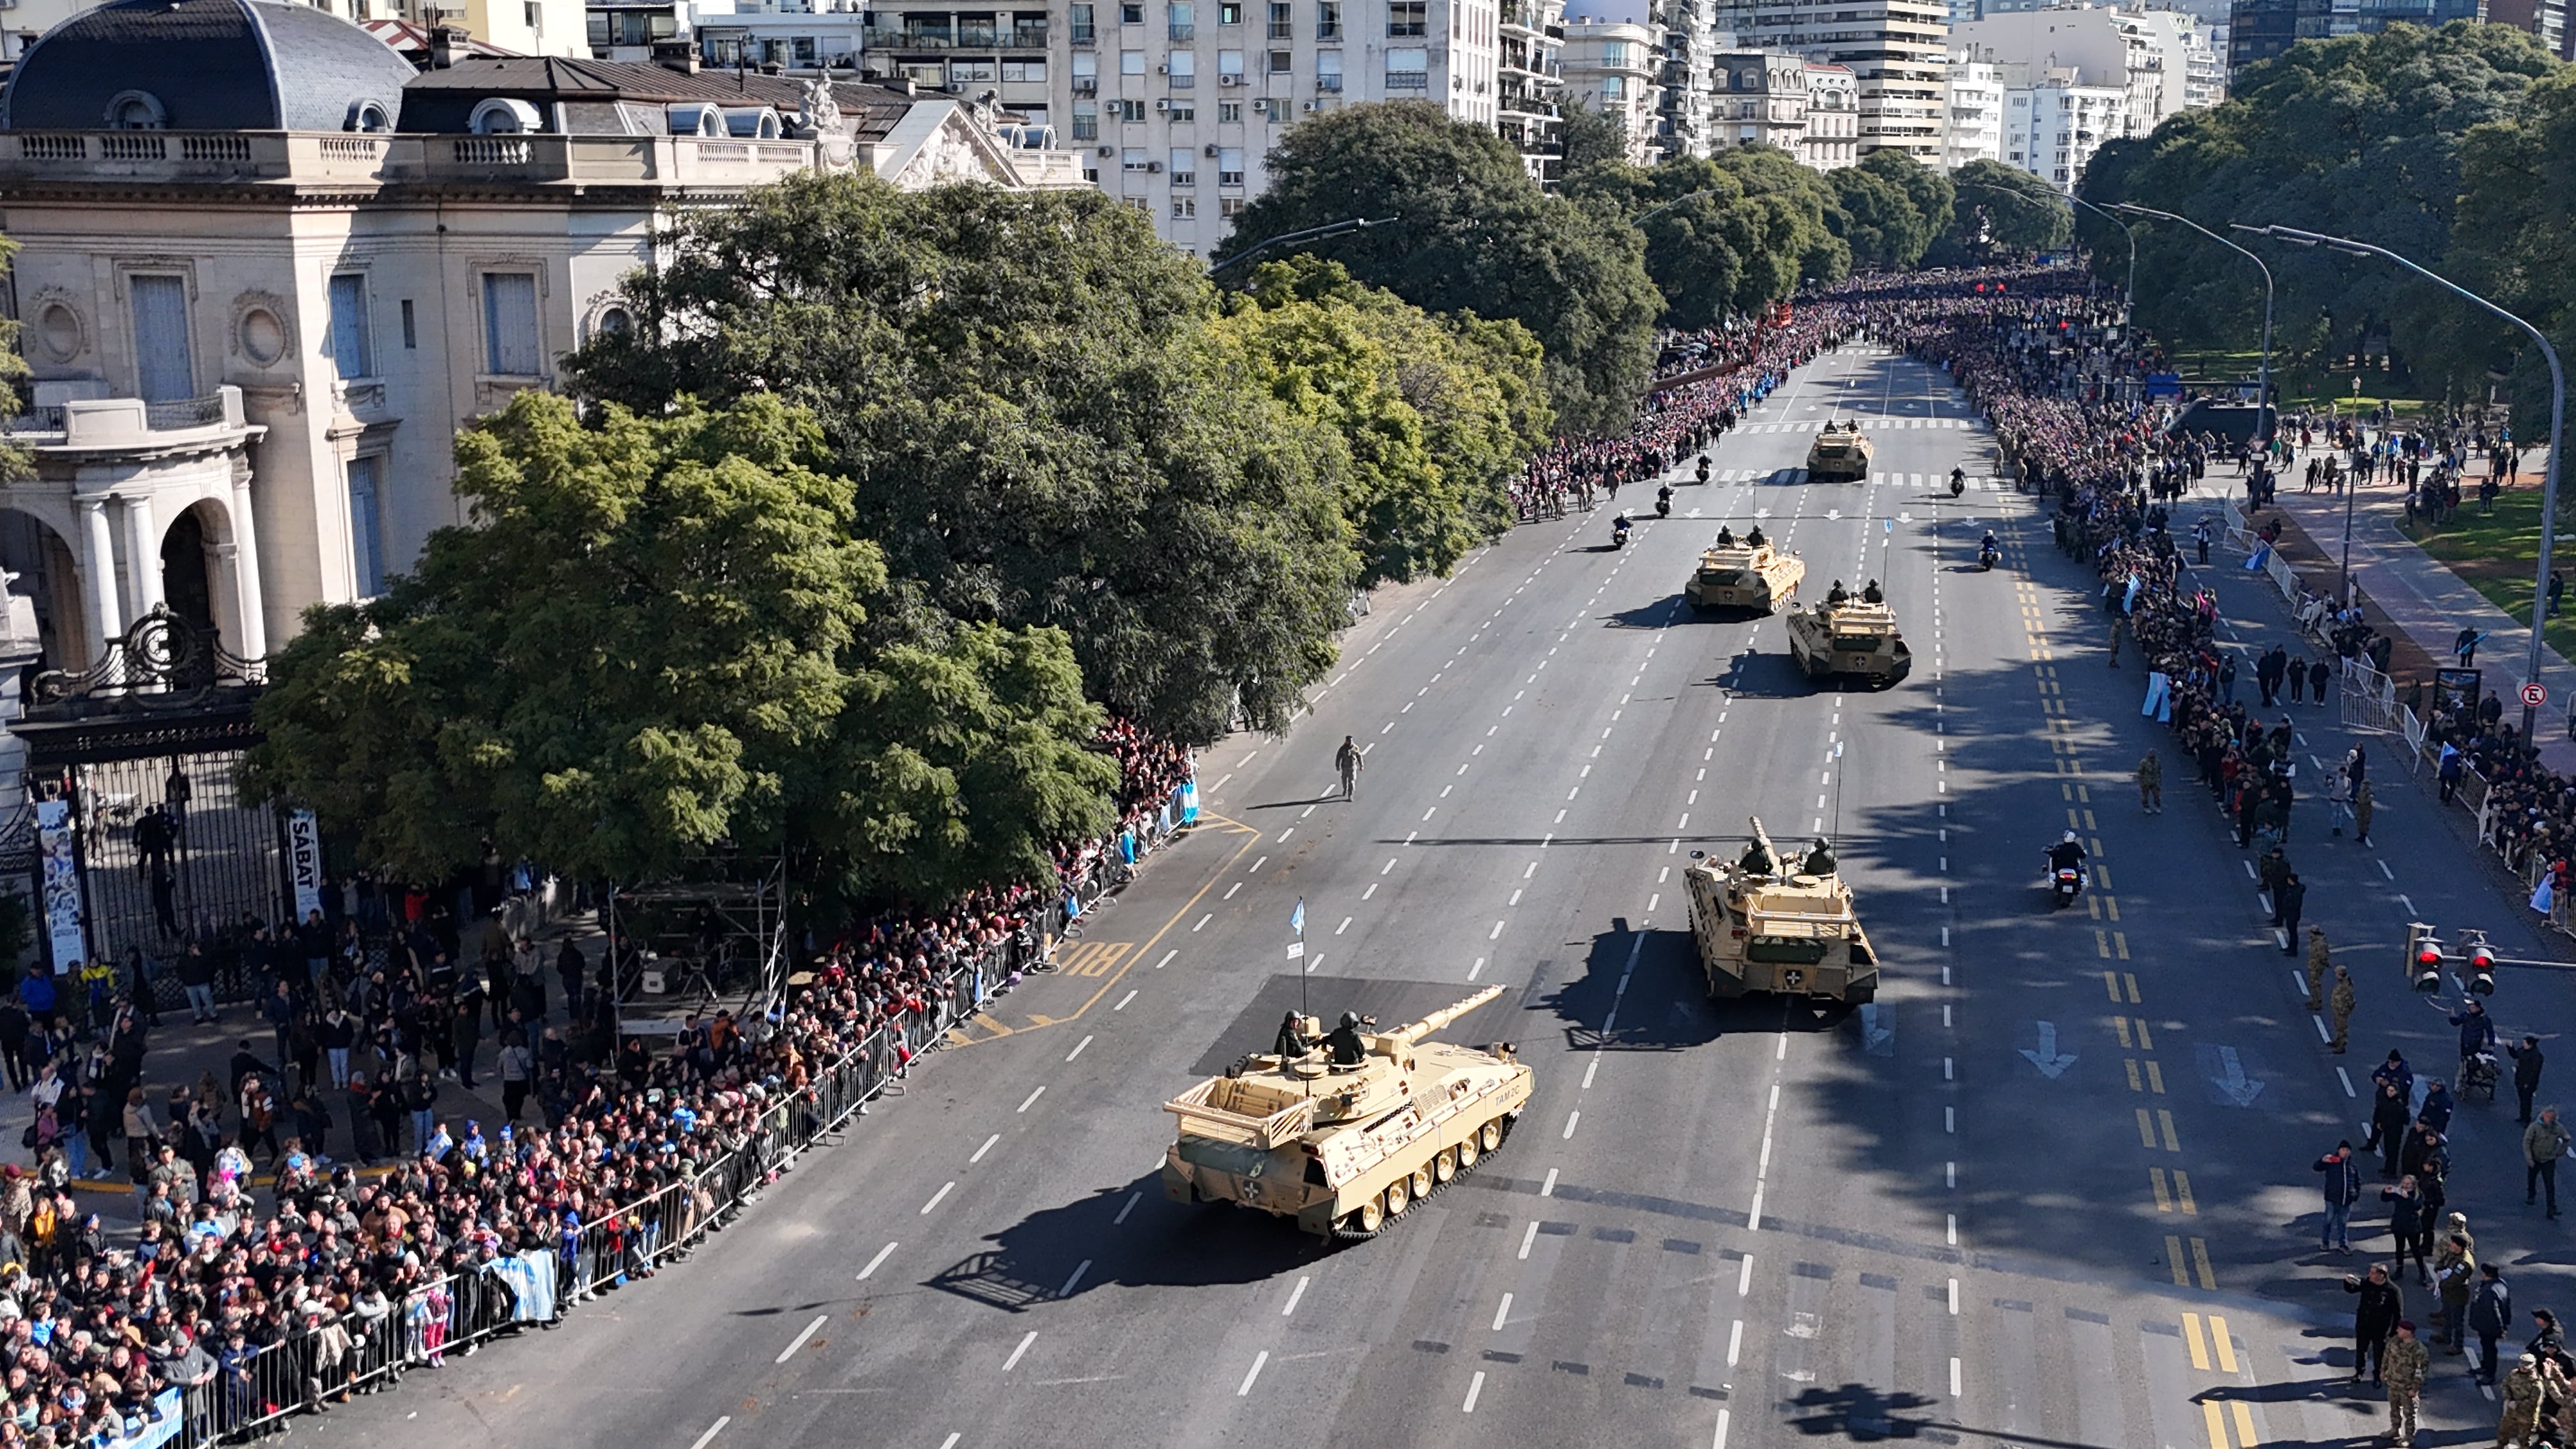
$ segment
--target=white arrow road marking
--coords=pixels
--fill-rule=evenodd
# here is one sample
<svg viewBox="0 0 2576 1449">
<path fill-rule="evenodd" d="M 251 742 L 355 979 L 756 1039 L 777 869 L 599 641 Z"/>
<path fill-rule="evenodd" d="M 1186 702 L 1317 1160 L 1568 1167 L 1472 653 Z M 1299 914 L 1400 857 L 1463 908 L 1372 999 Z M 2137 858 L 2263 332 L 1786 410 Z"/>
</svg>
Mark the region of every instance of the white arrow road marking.
<svg viewBox="0 0 2576 1449">
<path fill-rule="evenodd" d="M 2073 1054 L 2060 1055 L 2057 1050 L 2057 1028 L 2053 1022 L 2041 1021 L 2037 1023 L 2040 1046 L 2037 1050 L 2021 1049 L 2020 1054 L 2030 1061 L 2044 1076 L 2052 1080 L 2058 1079 L 2077 1059 Z"/>
</svg>

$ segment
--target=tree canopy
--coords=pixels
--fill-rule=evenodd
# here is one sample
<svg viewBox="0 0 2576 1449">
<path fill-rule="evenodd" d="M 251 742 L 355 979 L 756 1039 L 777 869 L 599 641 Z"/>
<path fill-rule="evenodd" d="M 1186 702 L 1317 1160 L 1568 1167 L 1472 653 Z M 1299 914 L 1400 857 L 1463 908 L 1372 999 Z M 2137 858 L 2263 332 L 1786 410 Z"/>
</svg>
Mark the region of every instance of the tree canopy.
<svg viewBox="0 0 2576 1449">
<path fill-rule="evenodd" d="M 1828 224 L 1848 245 L 1854 267 L 1872 270 L 1903 270 L 1915 265 L 1952 224 L 1954 195 L 1951 179 L 1894 148 L 1873 151 L 1856 165 L 1826 173 L 1836 203 L 1828 215 Z"/>
<path fill-rule="evenodd" d="M 2000 253 L 2022 255 L 2065 247 L 2074 233 L 2066 199 L 2044 180 L 2019 168 L 1981 158 L 1963 165 L 1951 180 L 1956 201 L 1948 242 L 1962 257 Z"/>
<path fill-rule="evenodd" d="M 890 583 L 876 545 L 851 537 L 852 486 L 829 474 L 822 432 L 811 417 L 761 395 L 715 411 L 684 400 L 653 419 L 610 405 L 587 427 L 566 399 L 529 391 L 458 439 L 459 487 L 474 522 L 434 534 L 417 570 L 365 605 L 316 606 L 298 638 L 273 659 L 244 790 L 309 806 L 332 828 L 356 833 L 361 857 L 417 879 L 439 879 L 495 850 L 581 877 L 652 878 L 723 847 L 806 852 L 804 877 L 863 891 L 941 893 L 1045 869 L 1049 841 L 1105 827 L 1115 763 L 1088 747 L 1101 726 L 1062 632 L 980 623 L 912 630 L 869 612 Z"/>
<path fill-rule="evenodd" d="M 2487 206 L 2503 204 L 2508 218 L 2527 214 L 2484 187 L 2475 214 L 2459 209 L 2461 194 L 2477 184 L 2464 172 L 2464 147 L 2479 126 L 2518 124 L 2536 82 L 2558 67 L 2527 34 L 2513 27 L 2462 22 L 2431 31 L 2400 23 L 2378 34 L 2306 41 L 2240 77 L 2226 103 L 2172 117 L 2151 136 L 2108 143 L 2087 169 L 2082 195 L 2098 204 L 2131 201 L 2184 215 L 2223 234 L 2231 223 L 2282 223 L 2386 246 L 2439 271 L 2455 237 L 2500 231 Z M 2455 299 L 2387 264 L 2251 242 L 2275 276 L 2276 366 L 2309 378 L 2380 341 L 2419 387 L 2482 389 L 2495 335 Z M 2176 345 L 2252 347 L 2260 337 L 2263 285 L 2255 268 L 2187 229 L 2146 221 L 2137 226 L 2140 319 Z M 2097 266 L 2125 268 L 2127 255 L 2097 248 Z M 2525 172 L 2505 186 L 2532 187 L 2539 172 Z"/>
<path fill-rule="evenodd" d="M 1269 155 L 1270 189 L 1246 205 L 1220 255 L 1229 257 L 1270 238 L 1356 216 L 1394 222 L 1324 243 L 1323 251 L 1356 278 L 1428 311 L 1514 319 L 1541 340 L 1546 388 L 1560 426 L 1580 434 L 1624 430 L 1653 363 L 1652 324 L 1663 303 L 1645 270 L 1643 239 L 1606 205 L 1545 194 L 1529 176 L 1518 153 L 1489 128 L 1450 118 L 1428 101 L 1358 104 L 1303 122 L 1284 133 Z"/>
<path fill-rule="evenodd" d="M 1826 223 L 1834 195 L 1823 179 L 1775 150 L 1750 148 L 1726 151 L 1716 158 L 1677 158 L 1647 168 L 1614 161 L 1567 173 L 1566 193 L 1636 219 L 1645 239 L 1647 270 L 1664 303 L 1661 319 L 1667 326 L 1705 328 L 1787 297 L 1808 277 L 1836 281 L 1847 268 L 1847 249 Z"/>
<path fill-rule="evenodd" d="M 719 407 L 766 392 L 808 410 L 819 423 L 829 467 L 854 487 L 853 530 L 880 550 L 904 618 L 1064 629 L 1091 697 L 1169 737 L 1200 742 L 1222 733 L 1234 716 L 1279 729 L 1329 662 L 1356 567 L 1327 430 L 1289 415 L 1212 330 L 1216 296 L 1190 257 L 1157 243 L 1143 219 L 1096 192 L 1013 193 L 962 185 L 904 194 L 870 176 L 807 175 L 755 192 L 739 206 L 686 213 L 665 264 L 624 284 L 645 324 L 594 339 L 566 367 L 578 391 L 647 412 L 687 394 Z"/>
<path fill-rule="evenodd" d="M 1472 546 L 1511 524 L 1509 481 L 1527 455 L 1548 442 L 1551 417 L 1541 384 L 1540 344 L 1515 321 L 1485 321 L 1468 312 L 1435 318 L 1386 291 L 1357 284 L 1340 264 L 1302 255 L 1256 267 L 1247 294 L 1218 328 L 1247 358 L 1251 371 L 1292 415 L 1329 427 L 1343 446 L 1328 471 L 1340 481 L 1342 514 L 1355 528 L 1366 584 L 1447 572 Z"/>
</svg>

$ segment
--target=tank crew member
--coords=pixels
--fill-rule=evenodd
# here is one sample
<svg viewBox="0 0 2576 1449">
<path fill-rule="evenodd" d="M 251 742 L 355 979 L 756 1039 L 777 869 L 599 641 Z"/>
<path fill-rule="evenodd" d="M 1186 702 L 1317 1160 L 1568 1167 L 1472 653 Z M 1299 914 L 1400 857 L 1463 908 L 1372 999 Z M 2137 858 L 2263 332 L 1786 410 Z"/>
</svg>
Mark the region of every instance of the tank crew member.
<svg viewBox="0 0 2576 1449">
<path fill-rule="evenodd" d="M 1873 579 L 1866 584 L 1862 596 L 1865 602 L 1872 604 L 1884 604 L 1884 592 L 1877 580 Z"/>
<path fill-rule="evenodd" d="M 1744 541 L 1747 546 L 1755 548 L 1763 547 L 1768 541 L 1758 523 L 1753 525 L 1745 536 Z"/>
<path fill-rule="evenodd" d="M 1773 874 L 1777 865 L 1762 840 L 1757 838 L 1748 843 L 1738 862 L 1739 869 L 1748 873 L 1767 876 Z"/>
<path fill-rule="evenodd" d="M 1364 1018 L 1355 1013 L 1346 1010 L 1340 1017 L 1339 1026 L 1325 1038 L 1331 1062 L 1340 1066 L 1354 1066 L 1360 1064 L 1366 1053 L 1360 1030 Z"/>
<path fill-rule="evenodd" d="M 1733 547 L 1736 541 L 1731 528 L 1723 525 L 1716 540 L 1717 546 L 1722 547 Z"/>
<path fill-rule="evenodd" d="M 1828 606 L 1838 606 L 1848 601 L 1849 593 L 1838 578 L 1833 584 L 1827 596 L 1826 602 Z"/>
<path fill-rule="evenodd" d="M 1839 863 L 1828 841 L 1820 836 L 1815 841 L 1802 866 L 1803 873 L 1816 876 L 1829 876 L 1834 874 Z"/>
<path fill-rule="evenodd" d="M 1284 1058 L 1293 1059 L 1304 1055 L 1312 1048 L 1312 1043 L 1303 1035 L 1301 1017 L 1293 1010 L 1286 1015 L 1279 1029 L 1274 1045 L 1274 1053 Z"/>
</svg>

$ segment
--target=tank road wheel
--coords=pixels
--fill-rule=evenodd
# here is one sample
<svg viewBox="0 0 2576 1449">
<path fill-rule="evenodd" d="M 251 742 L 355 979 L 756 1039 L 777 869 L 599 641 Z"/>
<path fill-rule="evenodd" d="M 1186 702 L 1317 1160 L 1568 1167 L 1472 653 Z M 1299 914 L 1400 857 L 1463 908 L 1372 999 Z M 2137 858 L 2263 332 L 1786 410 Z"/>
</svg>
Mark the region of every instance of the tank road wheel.
<svg viewBox="0 0 2576 1449">
<path fill-rule="evenodd" d="M 1391 1219 L 1401 1214 L 1413 1199 L 1409 1178 L 1399 1178 L 1388 1186 L 1383 1195 L 1386 1216 Z"/>
<path fill-rule="evenodd" d="M 1363 1235 L 1374 1234 L 1384 1225 L 1386 1214 L 1379 1198 L 1371 1197 L 1348 1216 L 1348 1222 Z"/>
<path fill-rule="evenodd" d="M 1434 1177 L 1431 1164 L 1427 1163 L 1418 1167 L 1410 1174 L 1409 1185 L 1413 1198 L 1418 1201 L 1428 1197 L 1434 1189 Z"/>
<path fill-rule="evenodd" d="M 1502 1124 L 1497 1120 L 1485 1124 L 1479 1129 L 1478 1140 L 1483 1152 L 1489 1153 L 1498 1149 L 1502 1140 Z"/>
<path fill-rule="evenodd" d="M 1436 1155 L 1431 1165 L 1431 1173 L 1437 1182 L 1445 1184 L 1454 1178 L 1458 1170 L 1458 1157 L 1455 1149 L 1445 1149 Z"/>
<path fill-rule="evenodd" d="M 1479 1134 L 1471 1134 L 1468 1139 L 1460 1144 L 1455 1150 L 1458 1169 L 1463 1172 L 1472 1168 L 1480 1156 Z"/>
</svg>

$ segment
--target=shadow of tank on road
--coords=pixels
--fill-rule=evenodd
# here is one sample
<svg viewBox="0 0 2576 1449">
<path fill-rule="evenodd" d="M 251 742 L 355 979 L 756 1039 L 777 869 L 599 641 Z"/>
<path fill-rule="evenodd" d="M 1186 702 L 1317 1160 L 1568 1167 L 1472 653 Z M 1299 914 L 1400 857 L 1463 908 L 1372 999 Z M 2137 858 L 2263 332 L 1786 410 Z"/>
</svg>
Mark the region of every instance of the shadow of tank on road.
<svg viewBox="0 0 2576 1449">
<path fill-rule="evenodd" d="M 1552 1013 L 1569 1051 L 1683 1051 L 1731 1034 L 1830 1029 L 1843 1013 L 1817 1014 L 1782 998 L 1760 996 L 1711 1000 L 1693 936 L 1687 929 L 1634 932 L 1623 926 L 1594 935 L 1584 958 L 1562 974 L 1543 961 L 1524 994 L 1534 1008 Z"/>
<path fill-rule="evenodd" d="M 924 1286 L 1007 1312 L 1020 1312 L 1063 1297 L 1104 1287 L 1193 1288 L 1258 1283 L 1312 1262 L 1330 1245 L 1297 1229 L 1294 1220 L 1222 1204 L 1185 1205 L 1166 1202 L 1158 1171 L 1057 1206 L 1038 1209 L 984 1240 L 989 1244 L 924 1280 Z M 1103 1233 L 1132 1194 L 1142 1194 L 1135 1213 L 1116 1235 Z M 1088 1260 L 1077 1282 L 1073 1274 Z"/>
</svg>

